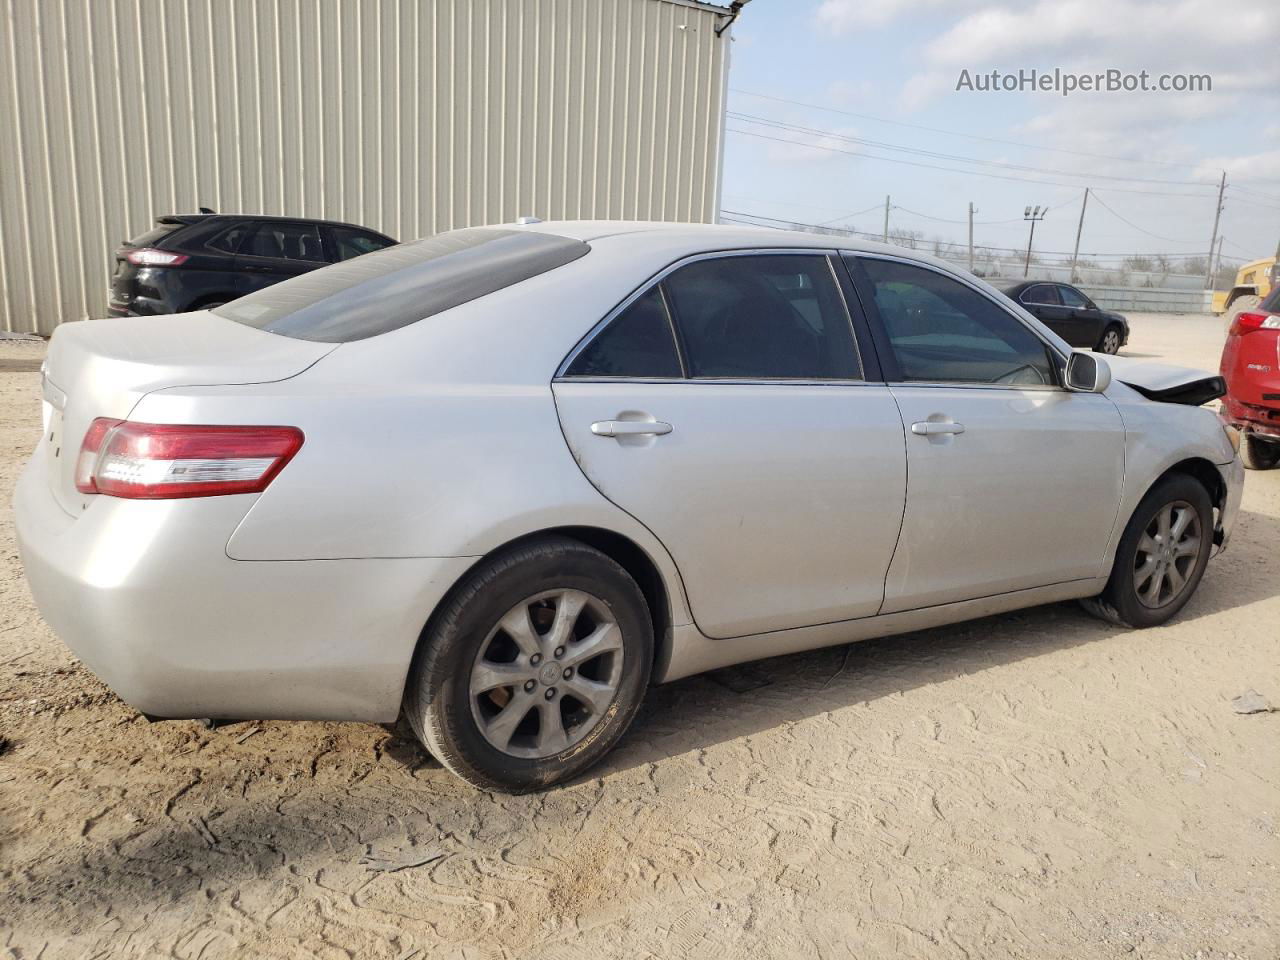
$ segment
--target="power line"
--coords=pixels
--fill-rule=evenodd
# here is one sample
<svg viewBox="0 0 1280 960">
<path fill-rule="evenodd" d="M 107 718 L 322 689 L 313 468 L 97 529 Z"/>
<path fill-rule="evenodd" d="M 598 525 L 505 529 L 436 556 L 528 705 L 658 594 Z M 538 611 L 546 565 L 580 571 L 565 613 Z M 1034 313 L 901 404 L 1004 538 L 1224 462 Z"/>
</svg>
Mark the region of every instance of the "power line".
<svg viewBox="0 0 1280 960">
<path fill-rule="evenodd" d="M 938 217 L 909 209 L 893 203 L 891 209 L 900 210 L 906 213 L 929 220 L 953 224 L 968 224 L 968 219 L 955 219 Z M 1016 217 L 1004 220 L 982 221 L 975 220 L 974 225 L 1003 225 L 1023 221 L 1023 217 Z M 1062 204 L 1054 207 L 1046 207 L 1045 211 L 1056 209 L 1067 204 Z"/>
<path fill-rule="evenodd" d="M 776 137 L 754 131 L 726 128 L 727 132 L 786 144 L 848 155 L 870 160 L 878 160 L 903 165 L 1000 180 L 1027 182 L 1047 186 L 1059 186 L 1074 190 L 1079 189 L 1080 185 L 1036 178 L 1018 176 L 1011 174 L 998 174 L 925 163 L 894 157 L 879 156 L 861 151 L 846 150 L 836 147 Z M 1112 187 L 1113 191 L 1135 194 L 1202 200 L 1204 196 L 1182 193 L 1175 193 Z"/>
<path fill-rule="evenodd" d="M 765 117 L 730 111 L 726 114 L 729 119 L 757 124 L 787 131 L 827 137 L 843 141 L 874 147 L 878 149 L 903 152 L 929 158 L 984 165 L 1003 169 L 1082 178 L 1090 180 L 1112 180 L 1122 182 L 1145 183 L 1161 185 L 1212 186 L 1199 181 L 1162 179 L 1091 173 L 1078 173 L 1073 171 L 1004 162 L 944 153 L 882 141 L 877 141 L 820 128 L 813 128 Z"/>
<path fill-rule="evenodd" d="M 837 231 L 847 235 L 880 241 L 881 234 L 840 228 L 832 228 L 826 225 L 806 223 L 733 210 L 720 210 L 721 220 L 742 225 L 781 230 L 804 228 L 820 231 Z M 1182 259 L 1207 256 L 1198 252 L 1152 253 L 1109 253 L 1081 251 L 1080 259 L 1127 259 L 1135 257 Z M 977 248 L 990 251 L 1002 251 L 1011 255 L 1021 256 L 1023 252 L 1020 248 L 1002 247 L 986 244 L 977 244 Z M 1073 251 L 1047 251 L 1037 250 L 1036 255 L 1070 257 Z M 963 242 L 937 238 L 938 243 L 960 249 L 967 247 Z M 735 219 L 743 217 L 751 220 Z M 762 223 L 752 221 L 767 221 Z"/>
<path fill-rule="evenodd" d="M 1167 242 L 1182 243 L 1197 243 L 1200 241 L 1194 241 L 1170 238 L 1155 234 L 1136 224 L 1126 218 L 1108 205 L 1098 194 L 1096 189 L 1091 192 L 1098 203 L 1120 220 L 1129 226 L 1148 236 Z"/>
<path fill-rule="evenodd" d="M 876 203 L 870 207 L 824 221 L 821 225 L 825 226 L 833 223 L 839 220 L 845 220 L 871 212 L 880 210 L 883 205 Z"/>
<path fill-rule="evenodd" d="M 863 119 L 895 126 L 968 139 L 977 141 L 1071 155 L 1122 162 L 1200 169 L 1202 165 L 1153 159 L 1115 156 L 984 136 L 911 123 L 812 103 L 744 90 L 740 88 L 730 88 L 731 92 L 767 100 Z"/>
</svg>

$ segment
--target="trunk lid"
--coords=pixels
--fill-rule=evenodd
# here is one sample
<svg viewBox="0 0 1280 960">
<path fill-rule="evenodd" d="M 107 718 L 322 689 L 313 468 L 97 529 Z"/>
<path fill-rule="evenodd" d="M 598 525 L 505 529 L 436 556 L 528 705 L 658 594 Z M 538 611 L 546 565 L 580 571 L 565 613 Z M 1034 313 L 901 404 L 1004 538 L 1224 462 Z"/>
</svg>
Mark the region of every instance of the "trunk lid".
<svg viewBox="0 0 1280 960">
<path fill-rule="evenodd" d="M 74 475 L 77 455 L 88 426 L 99 416 L 126 420 L 137 402 L 149 392 L 170 387 L 252 384 L 285 380 L 302 372 L 339 345 L 291 339 L 270 334 L 202 311 L 188 314 L 84 321 L 59 325 L 50 343 L 43 379 L 44 430 L 41 443 L 47 446 L 48 482 L 61 507 L 77 515 L 89 500 L 76 490 Z"/>
<path fill-rule="evenodd" d="M 1280 410 L 1280 330 L 1258 329 L 1229 337 L 1224 354 L 1223 370 L 1229 379 L 1231 399 L 1237 402 Z"/>
</svg>

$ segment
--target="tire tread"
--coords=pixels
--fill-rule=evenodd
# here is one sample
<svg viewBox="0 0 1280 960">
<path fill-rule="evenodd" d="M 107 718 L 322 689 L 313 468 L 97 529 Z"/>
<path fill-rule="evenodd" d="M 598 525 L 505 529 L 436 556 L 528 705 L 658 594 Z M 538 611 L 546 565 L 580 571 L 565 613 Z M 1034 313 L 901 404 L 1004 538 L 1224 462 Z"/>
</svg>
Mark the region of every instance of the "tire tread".
<svg viewBox="0 0 1280 960">
<path fill-rule="evenodd" d="M 404 711 L 412 728 L 428 751 L 450 772 L 478 789 L 508 793 L 522 793 L 541 788 L 542 784 L 515 787 L 484 774 L 451 745 L 458 740 L 456 725 L 460 719 L 444 710 L 436 710 L 428 678 L 434 676 L 448 650 L 438 639 L 452 635 L 469 606 L 496 582 L 529 563 L 553 557 L 562 560 L 566 552 L 589 556 L 593 562 L 602 564 L 632 584 L 651 633 L 652 625 L 647 605 L 639 588 L 624 568 L 601 551 L 568 537 L 549 536 L 518 545 L 481 562 L 461 581 L 424 629 L 411 667 L 404 697 Z"/>
</svg>

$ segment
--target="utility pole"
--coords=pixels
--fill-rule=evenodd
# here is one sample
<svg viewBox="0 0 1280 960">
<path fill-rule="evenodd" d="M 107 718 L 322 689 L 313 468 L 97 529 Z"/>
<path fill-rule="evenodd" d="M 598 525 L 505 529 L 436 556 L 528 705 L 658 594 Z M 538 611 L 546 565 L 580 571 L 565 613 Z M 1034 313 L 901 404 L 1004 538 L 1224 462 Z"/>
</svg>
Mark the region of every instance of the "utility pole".
<svg viewBox="0 0 1280 960">
<path fill-rule="evenodd" d="M 889 226 L 890 204 L 890 196 L 886 195 L 884 218 L 884 224 L 882 236 L 882 242 L 887 243 Z"/>
<path fill-rule="evenodd" d="M 1071 265 L 1070 281 L 1073 283 L 1077 282 L 1077 265 L 1079 249 L 1085 212 L 1089 194 L 1089 188 L 1086 188 L 1083 198 L 1078 225 L 1077 232 Z"/>
<path fill-rule="evenodd" d="M 1213 290 L 1214 276 L 1212 266 L 1212 254 L 1217 243 L 1220 215 L 1223 209 L 1223 199 L 1225 188 L 1226 171 L 1224 170 L 1221 178 L 1215 211 L 1214 225 L 1209 248 L 1210 256 L 1210 262 L 1206 277 L 1206 289 Z"/>
<path fill-rule="evenodd" d="M 1212 268 L 1212 275 L 1216 281 L 1217 275 L 1221 268 L 1222 262 L 1222 250 L 1225 240 L 1225 235 L 1218 237 L 1217 251 Z M 1280 256 L 1280 244 L 1278 244 L 1277 254 Z"/>
<path fill-rule="evenodd" d="M 973 217 L 976 210 L 971 200 L 968 205 L 968 267 L 971 274 L 974 270 L 973 228 L 974 224 Z"/>
<path fill-rule="evenodd" d="M 1030 231 L 1025 263 L 1024 266 L 1024 278 L 1028 277 L 1034 234 L 1035 223 L 1043 219 L 1047 213 L 1047 207 L 1042 208 L 1038 205 L 1034 207 L 1029 206 L 1024 209 L 1024 220 L 1030 221 Z"/>
</svg>

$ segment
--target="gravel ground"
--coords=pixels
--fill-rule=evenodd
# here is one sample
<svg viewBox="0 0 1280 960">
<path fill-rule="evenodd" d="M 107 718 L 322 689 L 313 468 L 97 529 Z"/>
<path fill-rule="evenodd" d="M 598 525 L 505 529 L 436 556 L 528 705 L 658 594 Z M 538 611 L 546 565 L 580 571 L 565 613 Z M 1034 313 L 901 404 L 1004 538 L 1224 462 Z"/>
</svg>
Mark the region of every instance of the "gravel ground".
<svg viewBox="0 0 1280 960">
<path fill-rule="evenodd" d="M 569 787 L 519 799 L 474 792 L 431 763 L 411 742 L 380 726 L 330 723 L 239 723 L 208 731 L 195 722 L 147 723 L 96 681 L 46 628 L 32 605 L 13 540 L 9 504 L 14 479 L 39 431 L 37 364 L 44 346 L 0 341 L 0 955 L 13 958 L 168 957 L 550 958 L 655 957 L 1280 958 L 1280 713 L 1236 714 L 1230 701 L 1251 689 L 1280 705 L 1280 472 L 1249 475 L 1235 540 L 1174 624 L 1140 633 L 1113 628 L 1066 604 L 727 670 L 654 690 L 628 738 L 595 775 Z M 1215 367 L 1222 323 L 1207 317 L 1136 316 L 1129 353 Z"/>
</svg>

